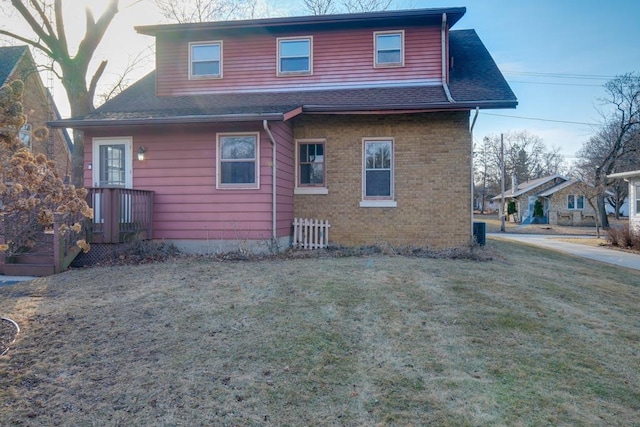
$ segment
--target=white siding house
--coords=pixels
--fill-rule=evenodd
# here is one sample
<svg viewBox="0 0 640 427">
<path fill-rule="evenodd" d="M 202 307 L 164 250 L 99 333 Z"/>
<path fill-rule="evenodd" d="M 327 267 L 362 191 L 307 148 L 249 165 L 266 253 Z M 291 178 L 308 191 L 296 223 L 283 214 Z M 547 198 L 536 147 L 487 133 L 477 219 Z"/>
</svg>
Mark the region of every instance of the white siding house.
<svg viewBox="0 0 640 427">
<path fill-rule="evenodd" d="M 625 172 L 608 175 L 609 178 L 622 178 L 629 183 L 629 194 L 628 198 L 629 202 L 629 224 L 630 228 L 640 233 L 640 170 Z"/>
</svg>

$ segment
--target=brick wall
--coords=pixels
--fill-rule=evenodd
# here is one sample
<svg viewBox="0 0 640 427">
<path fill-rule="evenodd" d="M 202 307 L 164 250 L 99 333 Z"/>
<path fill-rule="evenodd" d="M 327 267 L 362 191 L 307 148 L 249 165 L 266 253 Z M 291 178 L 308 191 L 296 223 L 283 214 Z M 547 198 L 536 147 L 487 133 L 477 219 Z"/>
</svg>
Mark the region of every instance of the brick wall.
<svg viewBox="0 0 640 427">
<path fill-rule="evenodd" d="M 14 73 L 8 80 L 20 80 L 24 81 L 23 103 L 24 113 L 27 117 L 27 123 L 31 124 L 33 130 L 40 128 L 47 128 L 46 122 L 56 119 L 51 111 L 46 90 L 35 68 L 30 55 L 26 55 L 20 62 Z M 36 139 L 32 134 L 31 145 L 32 151 L 37 154 L 41 153 L 46 155 L 49 159 L 54 160 L 61 178 L 71 174 L 71 156 L 61 130 L 48 128 L 49 134 L 45 139 Z"/>
<path fill-rule="evenodd" d="M 587 200 L 586 195 L 584 198 L 584 209 L 578 209 L 568 210 L 567 197 L 571 194 L 576 196 L 585 195 L 578 186 L 575 184 L 562 189 L 555 193 L 550 197 L 549 208 L 549 224 L 584 226 L 595 226 L 595 212 Z"/>
<path fill-rule="evenodd" d="M 302 116 L 294 123 L 294 138 L 299 139 L 326 138 L 326 174 L 328 195 L 296 194 L 294 200 L 294 215 L 298 217 L 327 219 L 331 222 L 330 241 L 334 243 L 349 246 L 386 242 L 399 245 L 412 245 L 439 248 L 468 246 L 471 241 L 471 141 L 468 112 L 449 112 L 400 115 L 327 116 L 323 115 Z M 359 207 L 362 196 L 362 140 L 366 137 L 388 137 L 394 140 L 394 191 L 397 208 Z"/>
</svg>

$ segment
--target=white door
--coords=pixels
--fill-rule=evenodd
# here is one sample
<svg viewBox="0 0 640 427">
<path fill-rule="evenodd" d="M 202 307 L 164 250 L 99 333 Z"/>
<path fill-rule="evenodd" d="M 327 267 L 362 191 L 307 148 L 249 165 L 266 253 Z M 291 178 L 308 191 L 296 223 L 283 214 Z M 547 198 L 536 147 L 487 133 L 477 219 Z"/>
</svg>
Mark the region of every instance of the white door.
<svg viewBox="0 0 640 427">
<path fill-rule="evenodd" d="M 116 138 L 93 138 L 93 173 L 92 177 L 93 181 L 93 186 L 97 188 L 132 188 L 132 166 L 133 146 L 131 137 L 120 137 Z M 104 222 L 104 215 L 102 211 L 102 193 L 96 192 L 94 199 L 94 223 L 100 223 Z M 127 217 L 120 218 L 121 222 L 130 222 L 131 209 L 130 208 L 131 203 L 130 196 L 123 193 L 121 203 L 121 216 L 124 215 Z"/>
<path fill-rule="evenodd" d="M 98 188 L 103 187 L 109 187 L 132 188 L 132 164 L 133 146 L 131 137 L 125 137 L 121 138 L 93 138 L 93 186 Z"/>
</svg>

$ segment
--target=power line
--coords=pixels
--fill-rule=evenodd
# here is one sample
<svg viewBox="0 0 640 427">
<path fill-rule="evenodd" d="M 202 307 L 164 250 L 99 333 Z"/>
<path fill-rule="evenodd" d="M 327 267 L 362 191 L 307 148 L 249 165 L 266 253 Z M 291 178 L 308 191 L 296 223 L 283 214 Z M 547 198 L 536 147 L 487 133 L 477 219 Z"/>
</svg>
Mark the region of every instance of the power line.
<svg viewBox="0 0 640 427">
<path fill-rule="evenodd" d="M 547 85 L 566 86 L 570 86 L 591 87 L 602 87 L 602 85 L 589 84 L 567 83 L 542 82 L 523 81 L 509 80 L 509 83 L 535 84 L 542 85 Z"/>
<path fill-rule="evenodd" d="M 550 122 L 560 123 L 573 124 L 591 126 L 598 126 L 598 123 L 591 123 L 571 121 L 540 118 L 528 117 L 520 116 L 506 115 L 494 113 L 482 113 L 485 115 L 504 117 L 510 118 L 539 121 Z"/>
<path fill-rule="evenodd" d="M 585 74 L 554 73 L 534 72 L 518 71 L 502 70 L 503 73 L 506 74 L 541 77 L 550 78 L 580 79 L 591 80 L 610 80 L 616 78 L 616 76 L 597 75 Z"/>
</svg>

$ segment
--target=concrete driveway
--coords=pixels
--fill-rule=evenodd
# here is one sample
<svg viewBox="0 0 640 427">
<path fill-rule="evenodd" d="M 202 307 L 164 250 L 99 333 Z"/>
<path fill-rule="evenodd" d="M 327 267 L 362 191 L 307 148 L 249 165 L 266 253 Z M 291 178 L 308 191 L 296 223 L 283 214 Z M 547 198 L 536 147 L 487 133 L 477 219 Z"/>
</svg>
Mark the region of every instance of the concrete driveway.
<svg viewBox="0 0 640 427">
<path fill-rule="evenodd" d="M 496 233 L 487 233 L 487 237 L 520 242 L 550 249 L 570 254 L 576 256 L 616 265 L 636 270 L 640 270 L 640 255 L 601 247 L 595 247 L 573 243 L 566 242 L 559 240 L 564 237 L 577 238 L 593 238 L 593 236 L 570 236 L 530 234 Z"/>
</svg>

